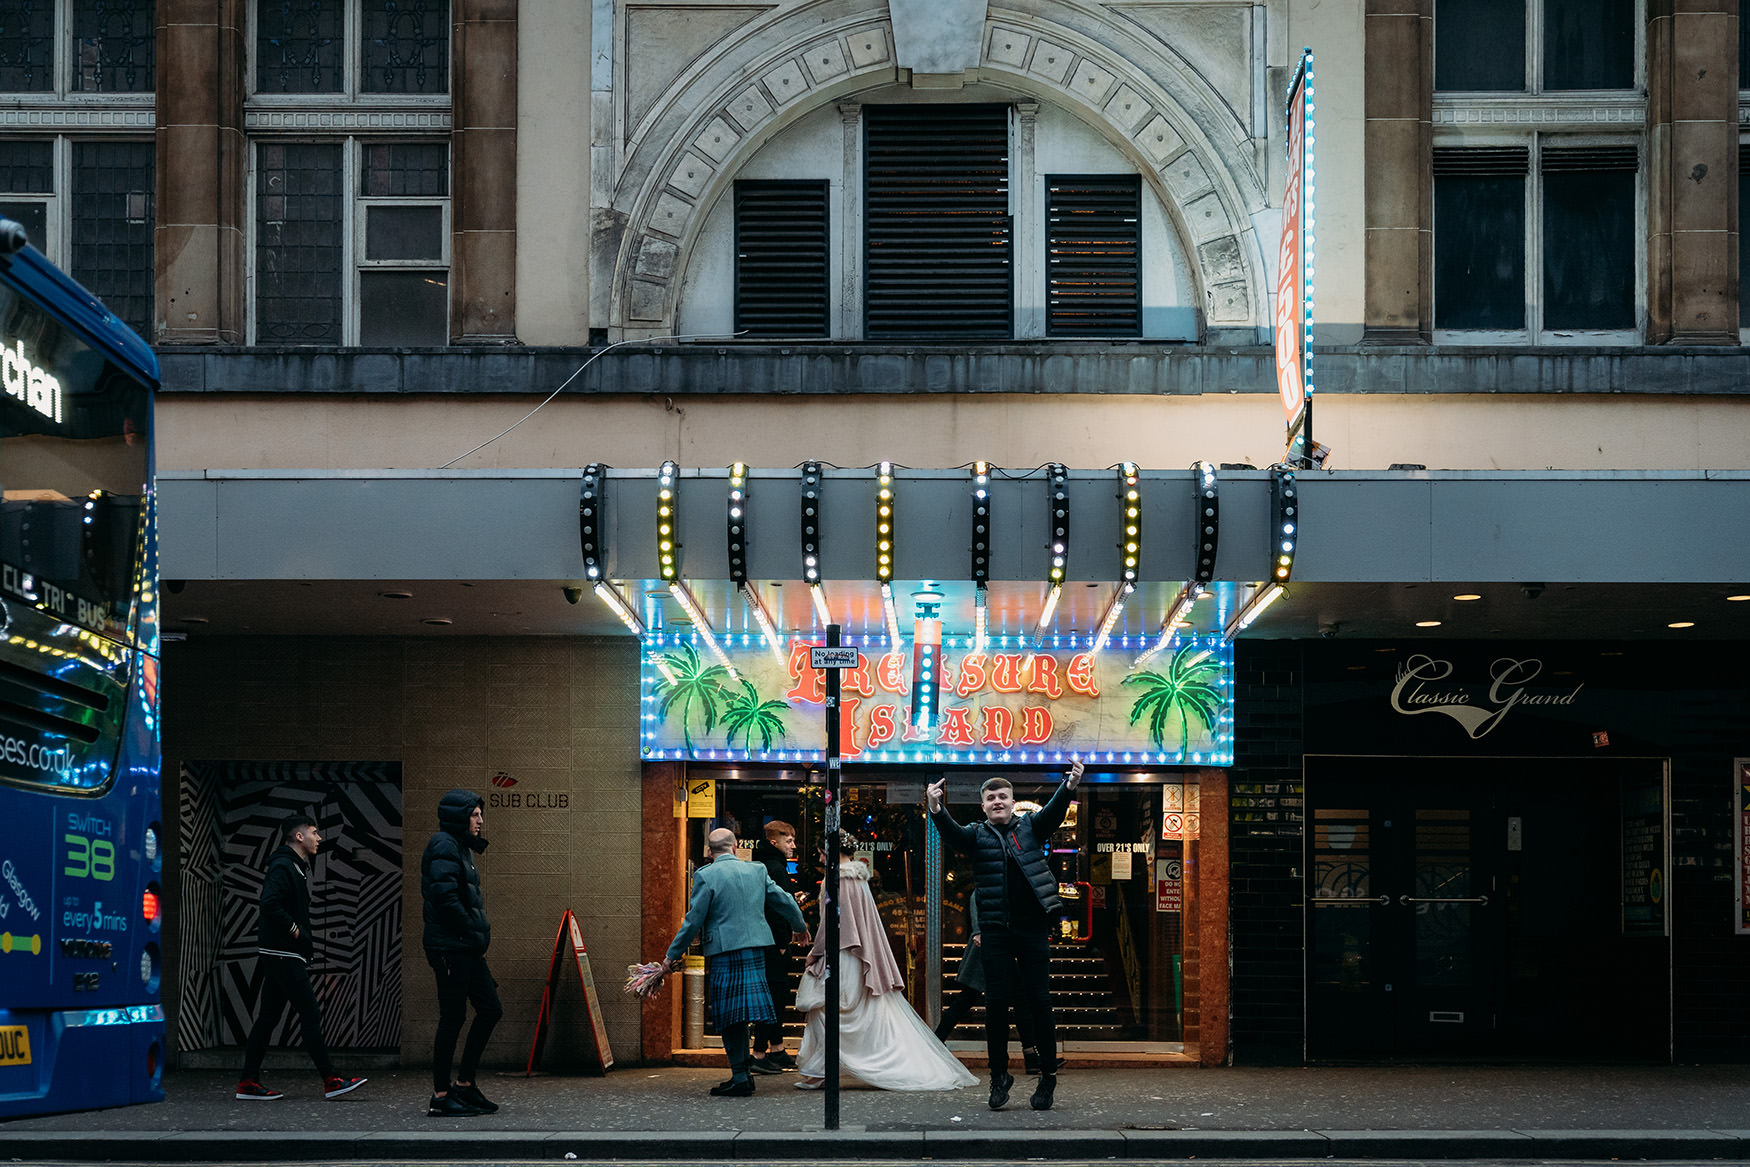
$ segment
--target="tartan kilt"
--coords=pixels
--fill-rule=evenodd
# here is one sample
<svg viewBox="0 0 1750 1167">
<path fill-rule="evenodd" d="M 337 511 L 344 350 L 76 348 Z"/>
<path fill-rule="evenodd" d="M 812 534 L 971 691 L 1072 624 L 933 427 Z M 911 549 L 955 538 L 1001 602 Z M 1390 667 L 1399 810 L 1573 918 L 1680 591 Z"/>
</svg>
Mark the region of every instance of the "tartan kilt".
<svg viewBox="0 0 1750 1167">
<path fill-rule="evenodd" d="M 726 1026 L 742 1022 L 775 1022 L 777 1018 L 766 978 L 764 950 L 759 948 L 746 948 L 709 956 L 707 968 L 707 999 L 712 1025 L 720 1032 Z"/>
</svg>

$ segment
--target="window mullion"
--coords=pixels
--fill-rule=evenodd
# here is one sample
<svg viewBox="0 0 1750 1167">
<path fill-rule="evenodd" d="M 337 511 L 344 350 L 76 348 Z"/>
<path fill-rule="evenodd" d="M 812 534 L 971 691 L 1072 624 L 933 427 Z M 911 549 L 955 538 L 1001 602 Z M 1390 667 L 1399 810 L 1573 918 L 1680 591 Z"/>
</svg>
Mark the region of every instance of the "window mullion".
<svg viewBox="0 0 1750 1167">
<path fill-rule="evenodd" d="M 357 257 L 363 250 L 357 246 L 357 232 L 363 229 L 363 209 L 357 193 L 359 189 L 359 139 L 349 135 L 344 141 L 343 155 L 341 212 L 349 229 L 341 231 L 342 250 L 341 263 L 344 277 L 341 283 L 343 297 L 342 310 L 342 343 L 349 346 L 358 345 L 359 327 L 358 321 L 359 281 Z"/>
<path fill-rule="evenodd" d="M 342 19 L 345 49 L 343 63 L 343 91 L 347 102 L 356 102 L 361 91 L 362 34 L 362 0 L 348 0 L 343 4 Z"/>
<path fill-rule="evenodd" d="M 71 91 L 74 53 L 72 41 L 73 29 L 71 5 L 67 3 L 56 3 L 54 7 L 53 30 L 53 45 L 51 55 L 51 68 L 54 96 L 57 101 L 66 101 Z"/>
<path fill-rule="evenodd" d="M 53 237 L 53 249 L 45 252 L 54 264 L 69 271 L 71 260 L 72 176 L 72 145 L 69 136 L 62 134 L 55 137 L 53 157 L 54 171 L 54 190 L 50 205 L 49 230 Z"/>
<path fill-rule="evenodd" d="M 1542 94 L 1544 90 L 1543 50 L 1544 12 L 1544 0 L 1527 0 L 1526 7 L 1527 33 L 1525 41 L 1527 92 L 1533 94 Z"/>
<path fill-rule="evenodd" d="M 1534 133 L 1529 136 L 1529 159 L 1525 187 L 1526 193 L 1525 216 L 1527 243 L 1525 270 L 1527 308 L 1526 321 L 1528 339 L 1531 344 L 1539 343 L 1543 331 L 1544 303 L 1543 205 L 1542 190 L 1543 186 L 1541 152 L 1544 136 Z"/>
</svg>

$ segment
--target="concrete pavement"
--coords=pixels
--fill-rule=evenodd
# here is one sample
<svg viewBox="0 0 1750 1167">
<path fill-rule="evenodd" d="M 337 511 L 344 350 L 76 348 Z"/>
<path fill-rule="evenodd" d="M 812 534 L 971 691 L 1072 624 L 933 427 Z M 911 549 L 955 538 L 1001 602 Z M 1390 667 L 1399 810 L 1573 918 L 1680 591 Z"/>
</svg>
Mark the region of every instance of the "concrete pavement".
<svg viewBox="0 0 1750 1167">
<path fill-rule="evenodd" d="M 723 1159 L 793 1160 L 934 1158 L 939 1159 L 1629 1159 L 1750 1161 L 1750 1066 L 1567 1065 L 1168 1069 L 1100 1068 L 1065 1071 L 1051 1112 L 1029 1110 L 1030 1079 L 1022 1078 L 1006 1111 L 988 1110 L 985 1085 L 949 1092 L 913 1094 L 846 1088 L 841 1095 L 841 1130 L 824 1132 L 822 1096 L 793 1089 L 794 1074 L 760 1078 L 752 1099 L 718 1099 L 706 1095 L 723 1070 L 619 1067 L 604 1077 L 483 1075 L 482 1086 L 503 1108 L 496 1116 L 439 1120 L 424 1117 L 429 1080 L 419 1071 L 370 1072 L 368 1085 L 338 1100 L 323 1100 L 313 1072 L 279 1070 L 266 1079 L 288 1097 L 273 1103 L 235 1101 L 233 1073 L 189 1070 L 168 1075 L 163 1104 L 16 1120 L 0 1125 L 0 1158 L 35 1160 L 227 1161 L 385 1159 Z"/>
</svg>

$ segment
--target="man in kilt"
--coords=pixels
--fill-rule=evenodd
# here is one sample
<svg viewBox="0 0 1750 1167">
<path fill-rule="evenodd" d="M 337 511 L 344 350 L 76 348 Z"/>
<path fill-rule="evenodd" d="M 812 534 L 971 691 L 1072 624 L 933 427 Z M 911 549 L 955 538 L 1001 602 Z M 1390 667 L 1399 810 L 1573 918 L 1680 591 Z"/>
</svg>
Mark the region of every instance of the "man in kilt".
<svg viewBox="0 0 1750 1167">
<path fill-rule="evenodd" d="M 807 926 L 793 896 L 777 887 L 763 865 L 739 860 L 735 854 L 737 839 L 732 831 L 720 828 L 711 832 L 707 840 L 711 861 L 695 870 L 690 906 L 682 925 L 667 951 L 664 964 L 671 970 L 680 965 L 682 955 L 697 936 L 707 959 L 707 1002 L 712 1021 L 721 1034 L 732 1078 L 711 1088 L 713 1096 L 745 1097 L 754 1094 L 755 1084 L 748 1070 L 751 1028 L 755 1023 L 777 1021 L 776 1010 L 767 984 L 764 949 L 777 941 L 766 921 L 767 910 L 791 927 L 795 943 L 812 943 Z"/>
</svg>

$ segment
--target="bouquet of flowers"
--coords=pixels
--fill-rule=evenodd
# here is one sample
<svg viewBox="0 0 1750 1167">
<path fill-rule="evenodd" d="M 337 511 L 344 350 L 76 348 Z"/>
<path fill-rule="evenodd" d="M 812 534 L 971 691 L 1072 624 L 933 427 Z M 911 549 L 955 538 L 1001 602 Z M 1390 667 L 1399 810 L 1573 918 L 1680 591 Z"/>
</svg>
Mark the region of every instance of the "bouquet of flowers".
<svg viewBox="0 0 1750 1167">
<path fill-rule="evenodd" d="M 627 993 L 645 1000 L 652 998 L 661 990 L 669 966 L 664 962 L 659 961 L 628 966 L 628 973 L 624 987 Z"/>
</svg>

